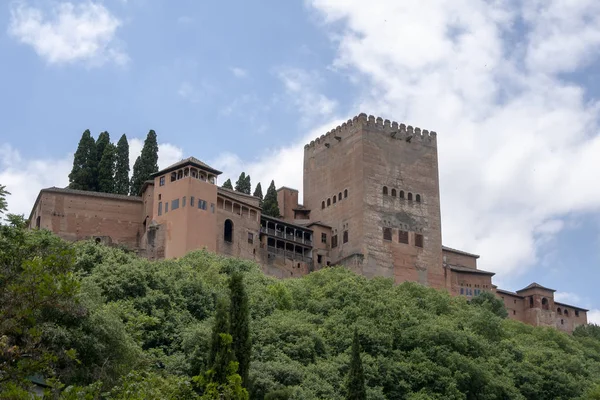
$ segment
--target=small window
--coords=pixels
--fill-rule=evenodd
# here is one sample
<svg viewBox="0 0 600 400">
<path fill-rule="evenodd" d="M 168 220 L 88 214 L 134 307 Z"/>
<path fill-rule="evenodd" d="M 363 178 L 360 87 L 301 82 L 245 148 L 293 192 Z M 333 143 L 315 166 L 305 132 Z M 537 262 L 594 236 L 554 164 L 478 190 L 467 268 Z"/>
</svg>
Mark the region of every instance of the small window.
<svg viewBox="0 0 600 400">
<path fill-rule="evenodd" d="M 253 233 L 248 232 L 248 242 L 249 244 L 253 244 Z"/>
<path fill-rule="evenodd" d="M 325 207 L 325 201 L 322 201 L 322 209 L 326 208 Z"/>
<path fill-rule="evenodd" d="M 569 315 L 569 313 L 567 309 L 564 310 L 564 315 L 568 317 Z"/>
<path fill-rule="evenodd" d="M 165 202 L 165 212 L 166 214 L 169 210 L 169 202 L 167 202 L 169 201 Z"/>
<path fill-rule="evenodd" d="M 215 212 L 215 204 L 213 203 L 211 203 L 210 208 L 210 212 L 213 213 Z"/>
<path fill-rule="evenodd" d="M 322 243 L 326 244 L 327 242 L 327 234 L 325 233 L 321 233 L 321 243 Z"/>
<path fill-rule="evenodd" d="M 560 307 L 558 308 L 557 309 L 557 313 L 558 315 L 562 315 L 562 311 Z"/>
<path fill-rule="evenodd" d="M 336 248 L 338 243 L 337 242 L 337 235 L 333 235 L 331 239 L 331 246 L 332 248 Z"/>
<path fill-rule="evenodd" d="M 396 189 L 392 189 L 391 191 L 391 195 L 392 197 L 396 197 L 397 194 Z"/>
<path fill-rule="evenodd" d="M 416 202 L 421 202 L 421 198 L 420 194 L 416 194 L 416 197 L 415 198 Z"/>
<path fill-rule="evenodd" d="M 233 222 L 229 219 L 227 219 L 224 223 L 224 241 L 230 243 L 234 242 L 233 241 Z"/>
<path fill-rule="evenodd" d="M 383 188 L 383 195 L 388 195 L 388 189 L 385 185 Z"/>
<path fill-rule="evenodd" d="M 183 196 L 182 201 L 182 207 L 185 207 L 186 205 L 186 196 Z"/>
<path fill-rule="evenodd" d="M 317 255 L 317 263 L 320 264 L 322 263 L 322 255 Z"/>
<path fill-rule="evenodd" d="M 578 317 L 579 317 L 579 310 L 575 310 L 575 316 Z"/>
<path fill-rule="evenodd" d="M 342 194 L 340 191 L 338 195 L 338 200 L 342 200 Z"/>
<path fill-rule="evenodd" d="M 513 310 L 513 315 L 516 315 L 516 310 Z"/>
<path fill-rule="evenodd" d="M 516 299 L 513 300 L 514 304 L 516 304 Z"/>
<path fill-rule="evenodd" d="M 460 294 L 463 295 L 464 293 L 464 288 L 461 287 L 460 290 Z"/>
<path fill-rule="evenodd" d="M 38 230 L 41 226 L 41 216 L 37 216 L 36 221 L 36 227 Z"/>
<path fill-rule="evenodd" d="M 406 231 L 400 230 L 399 233 L 399 243 L 409 244 L 409 233 Z"/>
<path fill-rule="evenodd" d="M 335 195 L 331 198 L 333 199 L 333 204 L 335 204 L 337 199 Z"/>
<path fill-rule="evenodd" d="M 172 172 L 171 175 L 171 182 L 172 182 L 176 181 L 177 177 L 177 176 L 176 172 Z"/>
<path fill-rule="evenodd" d="M 327 206 L 329 207 L 331 204 L 331 199 L 328 198 L 327 201 Z"/>
<path fill-rule="evenodd" d="M 161 216 L 162 214 L 162 202 L 159 202 L 158 205 L 158 216 Z"/>
<path fill-rule="evenodd" d="M 164 186 L 165 184 L 165 176 L 161 176 L 159 179 L 159 186 Z"/>
<path fill-rule="evenodd" d="M 392 229 L 388 227 L 383 227 L 383 239 L 389 241 L 393 240 L 392 239 Z"/>
<path fill-rule="evenodd" d="M 423 235 L 421 234 L 415 234 L 415 246 L 418 247 L 423 248 Z"/>
<path fill-rule="evenodd" d="M 349 235 L 348 236 L 348 232 L 347 230 L 343 232 L 343 243 L 347 243 L 349 239 L 348 237 Z"/>
<path fill-rule="evenodd" d="M 205 200 L 199 199 L 198 200 L 198 208 L 204 210 L 208 209 L 207 208 L 207 204 Z"/>
<path fill-rule="evenodd" d="M 195 207 L 195 200 L 194 196 L 191 196 L 190 199 L 190 205 L 191 207 Z"/>
<path fill-rule="evenodd" d="M 344 198 L 347 198 L 348 196 L 348 191 L 346 188 L 344 191 Z"/>
<path fill-rule="evenodd" d="M 174 199 L 173 201 L 172 199 L 171 205 L 171 209 L 172 211 L 178 209 L 179 207 L 179 199 Z"/>
<path fill-rule="evenodd" d="M 332 265 L 331 264 L 330 261 L 327 261 L 326 264 L 328 266 Z"/>
<path fill-rule="evenodd" d="M 158 200 L 161 200 L 162 196 L 161 194 L 158 194 Z"/>
<path fill-rule="evenodd" d="M 405 195 L 404 191 L 401 190 L 399 194 L 399 197 L 402 199 L 406 198 L 405 197 Z"/>
<path fill-rule="evenodd" d="M 409 192 L 408 195 L 408 199 L 410 202 L 413 198 L 412 193 Z"/>
<path fill-rule="evenodd" d="M 561 325 L 564 325 L 564 321 L 565 320 L 561 319 Z"/>
</svg>

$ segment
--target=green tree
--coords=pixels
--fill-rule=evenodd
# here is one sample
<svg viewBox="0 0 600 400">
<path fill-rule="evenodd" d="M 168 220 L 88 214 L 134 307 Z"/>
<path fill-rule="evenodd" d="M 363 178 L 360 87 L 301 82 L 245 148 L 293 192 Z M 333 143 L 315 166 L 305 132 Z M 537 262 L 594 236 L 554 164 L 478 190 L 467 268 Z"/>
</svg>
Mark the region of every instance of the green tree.
<svg viewBox="0 0 600 400">
<path fill-rule="evenodd" d="M 96 142 L 96 151 L 97 161 L 99 164 L 103 156 L 105 148 L 111 143 L 110 138 L 110 134 L 106 131 L 104 131 L 99 134 L 97 139 Z"/>
<path fill-rule="evenodd" d="M 245 172 L 242 172 L 239 177 L 235 184 L 235 191 L 243 193 L 245 193 L 246 177 L 246 176 Z"/>
<path fill-rule="evenodd" d="M 263 196 L 262 189 L 260 181 L 256 186 L 254 191 L 253 196 L 258 197 L 262 204 Z"/>
<path fill-rule="evenodd" d="M 114 181 L 114 193 L 126 195 L 129 193 L 129 173 L 130 169 L 129 162 L 129 147 L 126 135 L 123 133 L 117 144 L 116 153 Z"/>
<path fill-rule="evenodd" d="M 138 196 L 142 186 L 145 181 L 148 180 L 153 173 L 158 172 L 158 146 L 156 134 L 154 130 L 150 130 L 146 138 L 140 155 L 136 160 L 134 164 L 130 187 L 130 195 L 134 196 Z"/>
<path fill-rule="evenodd" d="M 507 318 L 508 314 L 506 309 L 502 300 L 497 297 L 491 292 L 483 291 L 477 296 L 471 299 L 470 304 L 480 306 L 492 312 L 498 316 L 502 318 Z"/>
<path fill-rule="evenodd" d="M 231 179 L 227 179 L 223 184 L 222 187 L 228 189 L 233 190 L 233 188 L 232 184 Z"/>
<path fill-rule="evenodd" d="M 249 321 L 249 313 L 248 298 L 243 280 L 243 275 L 239 272 L 235 272 L 231 275 L 229 283 L 230 295 L 230 331 L 233 341 L 232 346 L 233 354 L 239 365 L 238 372 L 242 379 L 242 383 L 244 387 L 248 387 L 248 377 L 250 365 L 251 351 L 251 343 Z"/>
<path fill-rule="evenodd" d="M 280 217 L 280 211 L 278 205 L 277 197 L 277 193 L 273 179 L 270 185 L 264 198 L 262 209 L 262 213 L 265 215 L 271 216 L 276 218 Z"/>
<path fill-rule="evenodd" d="M 97 176 L 97 163 L 96 144 L 94 139 L 91 135 L 89 130 L 85 130 L 79 142 L 78 147 L 75 153 L 72 170 L 69 176 L 69 188 L 74 189 L 91 191 L 96 190 Z"/>
<path fill-rule="evenodd" d="M 0 214 L 4 214 L 8 209 L 8 204 L 6 198 L 6 196 L 12 194 L 6 190 L 6 186 L 4 185 L 0 185 Z"/>
<path fill-rule="evenodd" d="M 357 330 L 355 330 L 351 350 L 351 358 L 348 379 L 346 400 L 366 400 L 366 393 L 364 373 L 360 353 L 360 344 Z"/>
<path fill-rule="evenodd" d="M 251 179 L 250 175 L 246 175 L 246 177 L 244 183 L 244 191 L 243 193 L 250 195 L 251 193 Z"/>
<path fill-rule="evenodd" d="M 211 346 L 209 351 L 208 360 L 208 366 L 212 368 L 216 360 L 218 354 L 221 349 L 221 342 L 220 333 L 229 333 L 229 324 L 226 301 L 222 298 L 217 298 L 217 305 L 215 317 L 215 321 L 213 326 L 211 338 Z"/>
<path fill-rule="evenodd" d="M 102 157 L 98 166 L 98 191 L 108 193 L 114 193 L 115 187 L 114 175 L 115 167 L 116 149 L 114 145 L 109 142 L 104 148 Z"/>
</svg>

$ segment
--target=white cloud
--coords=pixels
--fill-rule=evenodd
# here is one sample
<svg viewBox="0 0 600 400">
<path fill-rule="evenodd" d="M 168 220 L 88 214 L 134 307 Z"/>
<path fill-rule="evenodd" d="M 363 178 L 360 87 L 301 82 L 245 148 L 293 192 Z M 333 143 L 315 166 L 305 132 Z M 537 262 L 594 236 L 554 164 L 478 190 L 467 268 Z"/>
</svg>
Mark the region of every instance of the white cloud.
<svg viewBox="0 0 600 400">
<path fill-rule="evenodd" d="M 277 70 L 276 74 L 283 84 L 287 95 L 292 103 L 297 107 L 305 122 L 311 122 L 320 118 L 331 118 L 337 107 L 337 101 L 331 99 L 319 92 L 319 87 L 321 83 L 321 78 L 319 74 L 315 72 L 310 72 L 297 68 L 281 68 Z"/>
<path fill-rule="evenodd" d="M 600 325 L 600 309 L 593 309 L 589 311 L 588 311 L 587 315 L 588 319 L 588 323 L 592 324 Z"/>
<path fill-rule="evenodd" d="M 243 78 L 247 76 L 247 71 L 244 69 L 237 67 L 234 67 L 230 68 L 230 70 L 235 77 L 238 78 Z"/>
<path fill-rule="evenodd" d="M 498 278 L 522 273 L 541 258 L 537 251 L 565 227 L 564 217 L 573 213 L 597 212 L 600 208 L 600 186 L 592 184 L 600 168 L 599 103 L 585 99 L 585 88 L 567 80 L 557 73 L 577 71 L 597 59 L 600 42 L 600 4 L 592 0 L 573 2 L 541 0 L 530 2 L 467 0 L 423 2 L 419 1 L 378 1 L 365 8 L 362 1 L 311 0 L 309 4 L 320 14 L 338 50 L 332 67 L 350 77 L 364 91 L 357 97 L 351 114 L 363 111 L 438 132 L 443 234 L 445 244 L 481 254 L 481 268 L 498 272 Z M 290 91 L 302 87 L 291 82 Z"/>
<path fill-rule="evenodd" d="M 93 66 L 101 65 L 107 62 L 113 62 L 120 65 L 126 64 L 129 59 L 120 47 L 116 37 L 116 32 L 121 24 L 120 20 L 109 12 L 102 4 L 88 1 L 77 4 L 66 2 L 54 4 L 48 17 L 42 9 L 27 5 L 26 1 L 18 1 L 11 8 L 11 16 L 8 33 L 22 43 L 32 46 L 38 55 L 51 64 L 71 63 L 81 61 Z"/>
<path fill-rule="evenodd" d="M 9 144 L 1 144 L 0 149 L 0 184 L 5 185 L 11 194 L 7 198 L 9 213 L 22 214 L 28 217 L 39 192 L 43 188 L 54 187 L 66 187 L 69 183 L 68 176 L 73 166 L 73 154 L 70 153 L 61 158 L 50 158 L 28 159 L 23 157 L 19 151 L 15 149 Z M 169 143 L 161 143 L 159 147 L 159 168 L 164 168 L 182 159 L 183 155 L 182 149 Z M 140 154 L 143 144 L 143 139 L 133 138 L 129 140 L 130 152 L 130 172 L 132 172 L 135 160 Z M 51 175 L 47 171 L 52 171 Z"/>
<path fill-rule="evenodd" d="M 554 300 L 558 302 L 574 305 L 581 305 L 583 301 L 581 297 L 578 294 L 566 292 L 555 292 L 554 295 Z"/>
</svg>

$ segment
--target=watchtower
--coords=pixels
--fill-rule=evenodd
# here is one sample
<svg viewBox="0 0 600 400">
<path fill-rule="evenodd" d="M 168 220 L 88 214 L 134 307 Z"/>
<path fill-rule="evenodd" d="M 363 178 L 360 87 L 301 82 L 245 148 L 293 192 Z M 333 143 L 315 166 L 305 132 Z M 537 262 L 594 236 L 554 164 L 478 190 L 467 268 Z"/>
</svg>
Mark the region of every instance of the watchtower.
<svg viewBox="0 0 600 400">
<path fill-rule="evenodd" d="M 320 221 L 332 227 L 332 238 L 327 238 L 332 264 L 342 264 L 367 276 L 392 276 L 396 282 L 415 281 L 435 287 L 445 287 L 442 259 L 441 227 L 436 133 L 373 117 L 362 113 L 306 145 L 304 153 L 304 206 L 310 210 L 311 222 Z"/>
</svg>

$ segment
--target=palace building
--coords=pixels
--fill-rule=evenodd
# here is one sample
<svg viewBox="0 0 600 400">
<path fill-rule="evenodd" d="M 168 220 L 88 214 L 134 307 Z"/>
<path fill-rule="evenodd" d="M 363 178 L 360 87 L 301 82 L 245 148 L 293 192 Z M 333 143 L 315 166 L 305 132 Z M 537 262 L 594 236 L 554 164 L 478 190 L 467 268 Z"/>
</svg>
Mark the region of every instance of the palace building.
<svg viewBox="0 0 600 400">
<path fill-rule="evenodd" d="M 190 251 L 203 248 L 220 254 L 254 260 L 261 265 L 265 273 L 281 278 L 301 276 L 331 265 L 341 265 L 368 277 L 382 276 L 392 278 L 397 283 L 412 281 L 470 298 L 488 290 L 503 300 L 511 318 L 533 325 L 552 326 L 570 333 L 577 326 L 587 323 L 586 309 L 554 301 L 554 290 L 534 283 L 515 293 L 499 289 L 492 282 L 493 273 L 476 268 L 479 256 L 442 245 L 437 144 L 437 133 L 361 114 L 305 145 L 304 151 L 303 201 L 300 205 L 298 190 L 282 186 L 277 192 L 280 216 L 276 218 L 262 214 L 260 200 L 255 197 L 217 186 L 219 171 L 193 157 L 182 160 L 156 173 L 143 186 L 139 196 L 126 196 L 53 187 L 41 190 L 30 215 L 30 228 L 47 228 L 66 240 L 91 239 L 110 245 L 123 245 L 152 260 L 181 257 Z"/>
</svg>

